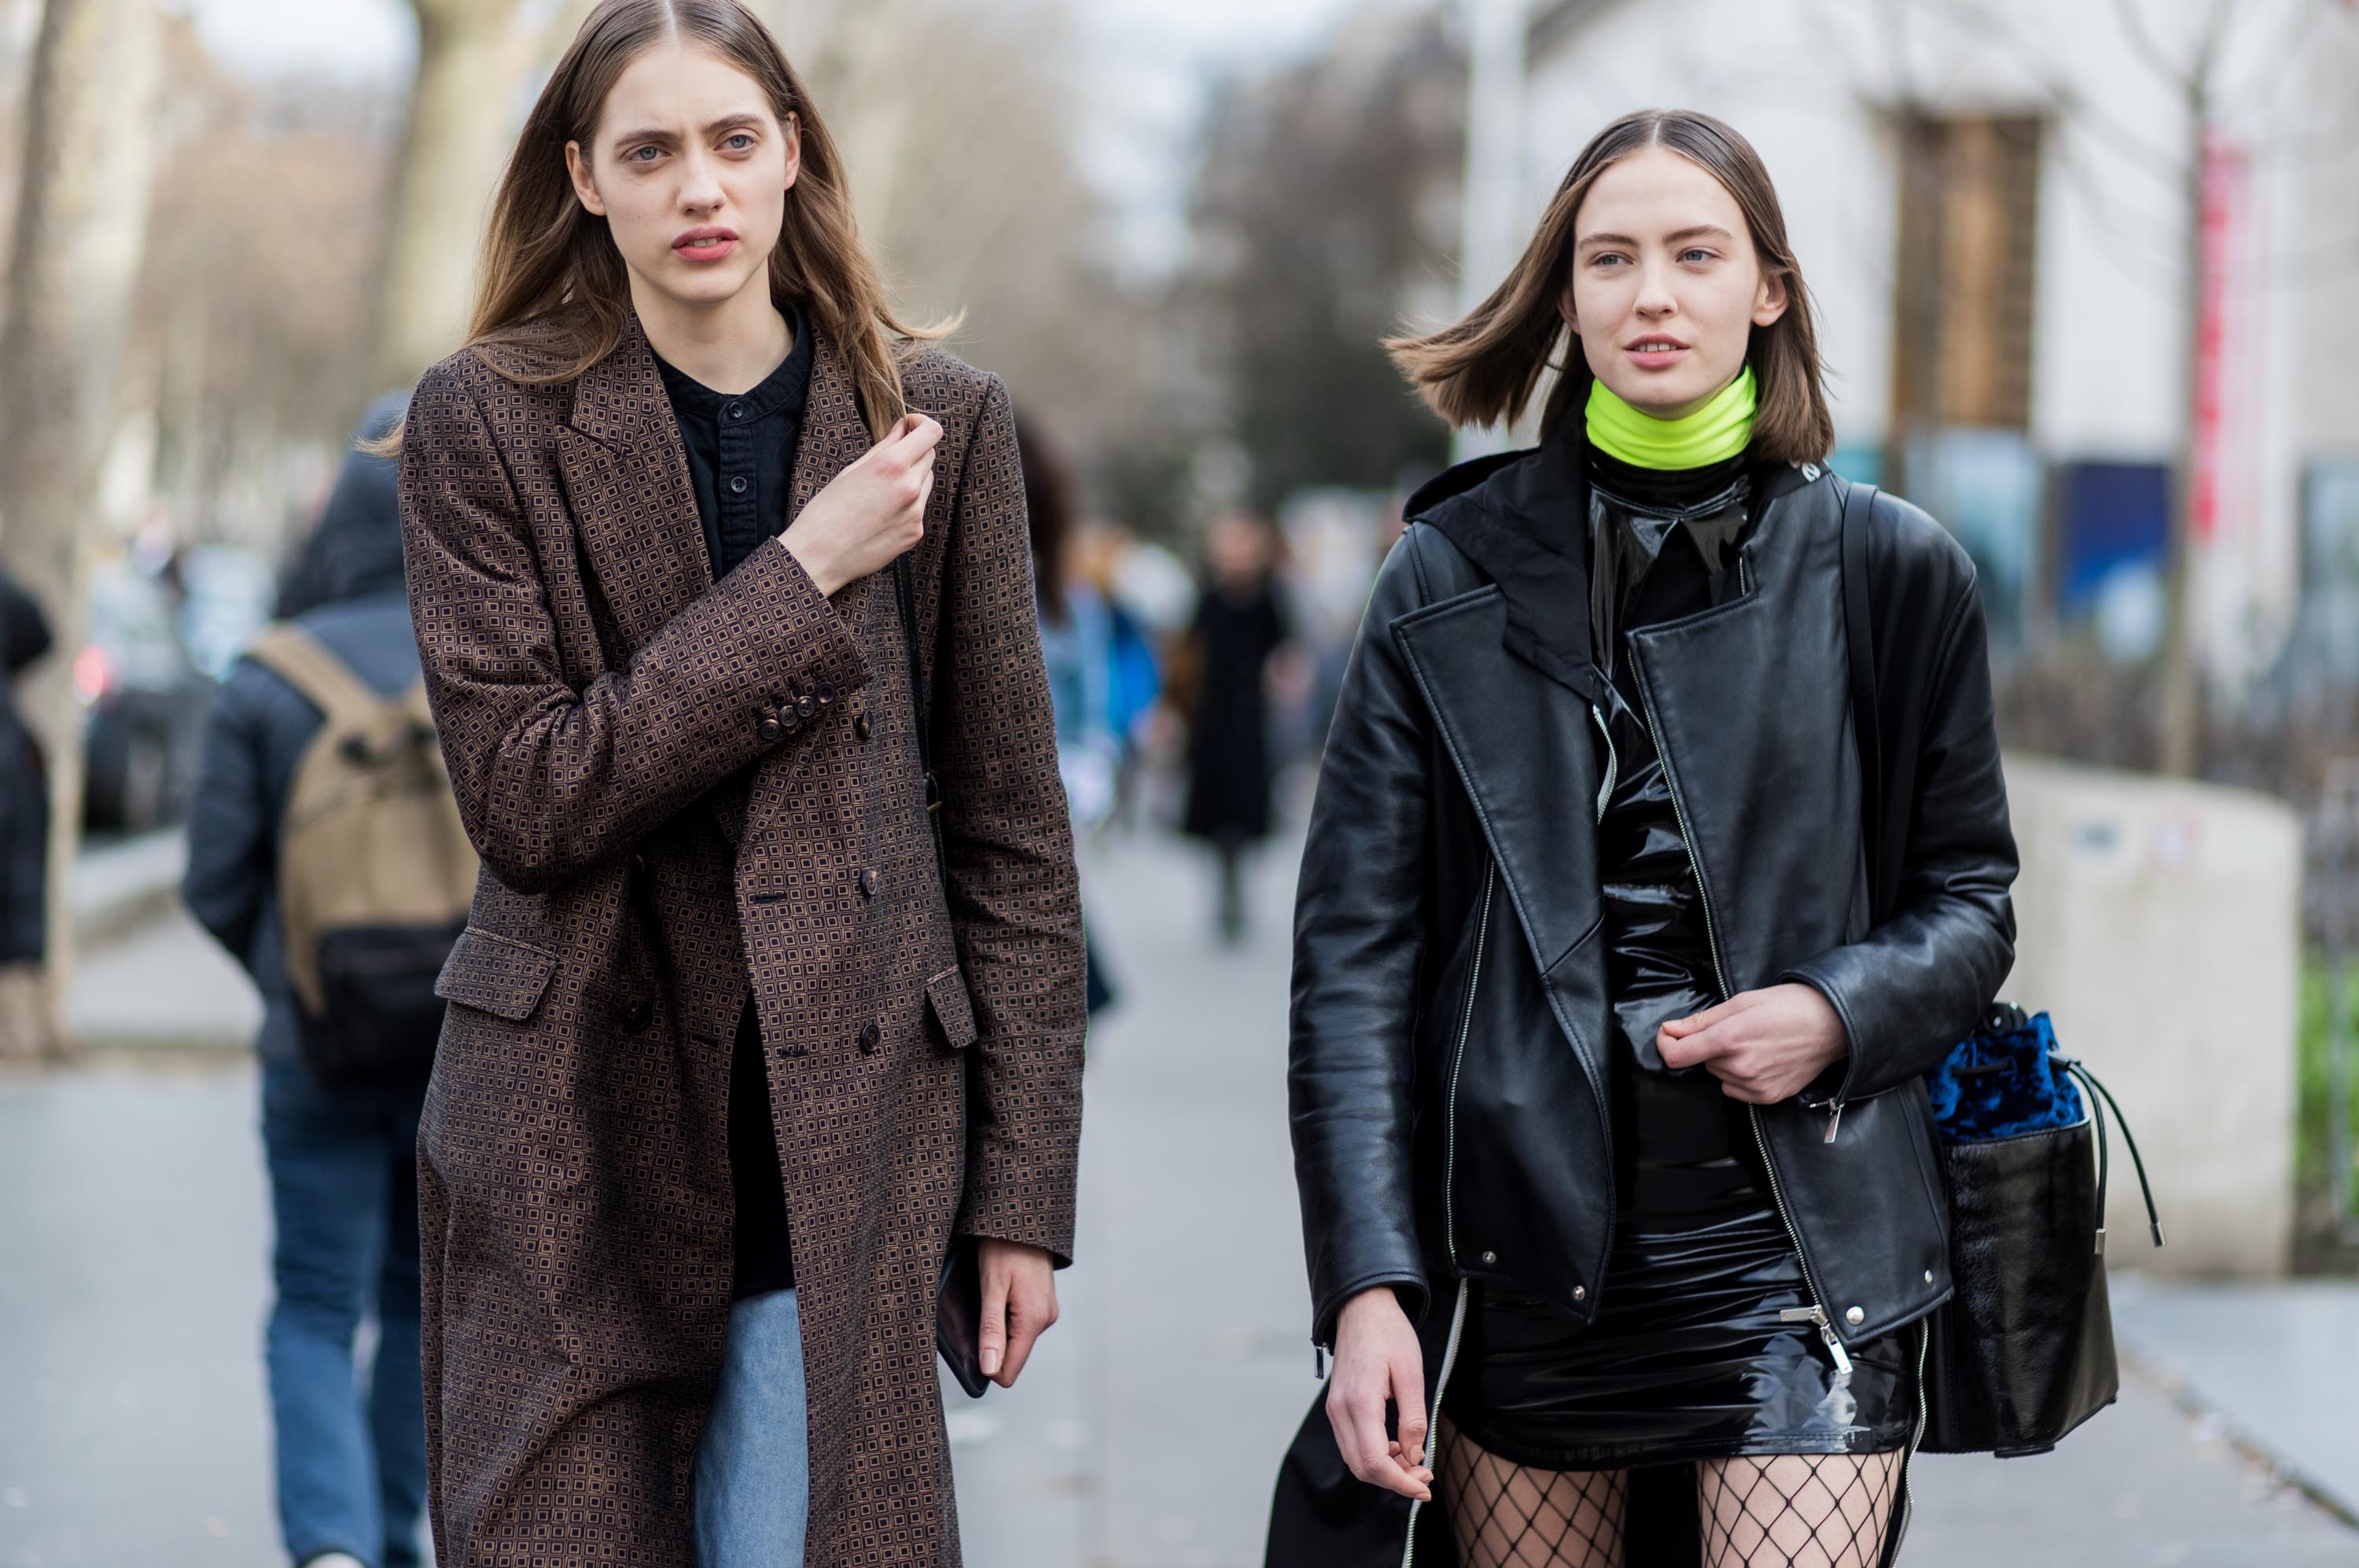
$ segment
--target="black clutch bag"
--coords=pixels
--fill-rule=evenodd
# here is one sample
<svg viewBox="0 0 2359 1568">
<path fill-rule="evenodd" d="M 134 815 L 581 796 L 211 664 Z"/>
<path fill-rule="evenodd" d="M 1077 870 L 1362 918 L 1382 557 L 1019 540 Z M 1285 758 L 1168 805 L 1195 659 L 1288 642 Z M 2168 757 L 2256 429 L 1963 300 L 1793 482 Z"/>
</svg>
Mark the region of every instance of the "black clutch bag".
<svg viewBox="0 0 2359 1568">
<path fill-rule="evenodd" d="M 2105 1196 L 2110 1153 L 2105 1110 L 2122 1120 L 2111 1095 L 2082 1064 L 2059 1051 L 2049 1018 L 2003 1005 L 1927 1079 L 1949 1191 L 1953 1298 L 1932 1319 L 1925 1368 L 1928 1426 L 1921 1445 L 1928 1452 L 2019 1455 L 2044 1452 L 2116 1396 L 2119 1383 L 2104 1259 Z M 2124 1120 L 2118 1129 L 2136 1169 L 2156 1246 L 2164 1238 L 2135 1142 Z"/>
</svg>

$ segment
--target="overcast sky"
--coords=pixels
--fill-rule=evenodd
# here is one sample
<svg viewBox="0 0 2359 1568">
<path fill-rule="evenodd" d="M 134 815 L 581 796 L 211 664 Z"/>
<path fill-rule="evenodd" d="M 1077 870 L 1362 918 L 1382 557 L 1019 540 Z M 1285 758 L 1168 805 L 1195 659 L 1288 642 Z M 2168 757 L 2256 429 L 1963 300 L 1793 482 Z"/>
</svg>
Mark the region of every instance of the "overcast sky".
<svg viewBox="0 0 2359 1568">
<path fill-rule="evenodd" d="M 1222 66 L 1280 63 L 1311 48 L 1349 12 L 1398 0 L 1081 0 L 1073 5 L 1088 139 L 1083 166 L 1120 203 L 1123 251 L 1135 264 L 1175 255 L 1189 153 L 1206 81 Z M 409 70 L 414 33 L 405 0 L 179 0 L 212 51 L 233 66 L 263 74 L 311 71 L 358 79 L 397 80 Z"/>
</svg>

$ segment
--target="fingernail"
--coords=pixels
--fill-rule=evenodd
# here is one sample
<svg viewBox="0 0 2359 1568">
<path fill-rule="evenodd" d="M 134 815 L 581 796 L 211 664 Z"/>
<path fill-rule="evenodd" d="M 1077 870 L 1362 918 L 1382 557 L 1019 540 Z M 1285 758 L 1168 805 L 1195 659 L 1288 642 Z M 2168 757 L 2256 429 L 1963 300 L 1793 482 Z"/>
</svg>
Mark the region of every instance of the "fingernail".
<svg viewBox="0 0 2359 1568">
<path fill-rule="evenodd" d="M 980 1357 L 983 1373 L 986 1376 L 995 1376 L 999 1369 L 1000 1357 L 997 1352 L 992 1349 L 984 1349 Z"/>
</svg>

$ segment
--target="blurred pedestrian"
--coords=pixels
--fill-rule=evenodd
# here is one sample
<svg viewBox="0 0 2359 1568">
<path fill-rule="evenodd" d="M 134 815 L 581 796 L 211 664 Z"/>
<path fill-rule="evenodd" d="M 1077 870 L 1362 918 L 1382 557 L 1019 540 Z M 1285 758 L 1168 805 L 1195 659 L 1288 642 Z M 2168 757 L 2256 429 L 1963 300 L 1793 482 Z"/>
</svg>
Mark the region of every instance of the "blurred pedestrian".
<svg viewBox="0 0 2359 1568">
<path fill-rule="evenodd" d="M 1277 575 L 1277 540 L 1269 522 L 1256 514 L 1235 510 L 1216 517 L 1206 535 L 1204 570 L 1188 641 L 1191 687 L 1186 800 L 1182 831 L 1212 844 L 1218 871 L 1216 928 L 1224 942 L 1241 940 L 1247 923 L 1243 866 L 1247 848 L 1271 832 L 1273 765 L 1269 715 L 1273 666 L 1290 637 L 1290 621 Z"/>
<path fill-rule="evenodd" d="M 13 691 L 17 677 L 51 648 L 51 631 L 38 603 L 13 578 L 0 570 L 0 973 L 40 965 L 45 959 L 49 799 L 45 758 L 38 740 L 20 714 Z M 49 1040 L 50 1030 L 40 1014 L 46 992 L 37 975 L 19 973 L 0 983 L 0 1058 L 36 1054 Z"/>
<path fill-rule="evenodd" d="M 1077 836 L 1096 832 L 1109 821 L 1116 807 L 1129 724 L 1153 693 L 1142 693 L 1138 653 L 1146 646 L 1133 623 L 1077 565 L 1087 542 L 1076 526 L 1077 496 L 1072 476 L 1035 426 L 1019 417 L 1017 423 L 1044 663 L 1056 719 L 1060 774 Z M 1087 1009 L 1093 1016 L 1111 1004 L 1115 994 L 1095 938 L 1086 934 Z"/>
<path fill-rule="evenodd" d="M 472 920 L 442 980 L 451 1007 L 420 1148 L 434 1532 L 446 1562 L 756 1563 L 954 1561 L 958 1538 L 934 1350 L 971 1389 L 1012 1385 L 1056 1311 L 1053 1269 L 1071 1258 L 1085 1011 L 1077 887 L 1029 570 L 1018 455 L 1006 392 L 896 320 L 857 233 L 838 154 L 819 112 L 766 27 L 736 0 L 606 0 L 592 10 L 531 111 L 493 204 L 487 270 L 469 344 L 423 378 L 403 439 L 402 499 L 421 651 L 460 803 L 485 864 Z"/>
<path fill-rule="evenodd" d="M 1930 1315 L 1953 1294 L 1925 1074 L 1977 1027 L 2013 956 L 2011 841 L 1976 576 L 1962 548 L 1921 511 L 1849 485 L 1823 467 L 1833 436 L 1806 292 L 1767 170 L 1734 128 L 1694 113 L 1640 112 L 1610 125 L 1580 153 L 1514 273 L 1462 322 L 1390 345 L 1404 373 L 1454 425 L 1513 425 L 1552 367 L 1538 449 L 1462 464 L 1422 489 L 1375 588 L 1329 737 L 1299 887 L 1290 1087 L 1317 1343 L 1334 1346 L 1335 1373 L 1287 1460 L 1271 1519 L 1270 1565 L 1395 1563 L 1409 1550 L 1477 1568 L 1579 1568 L 1603 1563 L 1888 1565 L 1907 1526 L 1908 1464 L 1924 1432 Z M 1846 582 L 1868 608 L 1876 712 L 1854 713 Z"/>
<path fill-rule="evenodd" d="M 320 912 L 390 882 L 411 888 L 413 871 L 465 853 L 440 768 L 415 749 L 420 670 L 405 591 L 393 462 L 355 451 L 346 461 L 308 549 L 317 587 L 314 607 L 266 637 L 230 668 L 209 715 L 190 820 L 183 897 L 197 919 L 251 974 L 261 995 L 261 1121 L 274 1223 L 274 1294 L 265 1338 L 282 1540 L 296 1564 L 397 1568 L 419 1563 L 426 1475 L 422 1405 L 416 1142 L 437 1019 L 431 981 L 454 936 L 455 866 L 441 877 L 440 904 L 412 931 L 381 902 L 340 925 Z M 396 394 L 370 408 L 356 439 L 382 437 L 398 420 L 406 398 Z M 355 1000 L 336 976 L 364 970 L 373 987 L 407 975 L 406 1001 L 377 991 Z M 376 1325 L 372 1363 L 356 1371 L 355 1343 L 364 1318 Z M 388 757 L 383 768 L 352 756 L 380 739 Z M 415 788 L 391 787 L 404 761 Z M 390 1041 L 382 1059 L 356 1060 Z"/>
</svg>

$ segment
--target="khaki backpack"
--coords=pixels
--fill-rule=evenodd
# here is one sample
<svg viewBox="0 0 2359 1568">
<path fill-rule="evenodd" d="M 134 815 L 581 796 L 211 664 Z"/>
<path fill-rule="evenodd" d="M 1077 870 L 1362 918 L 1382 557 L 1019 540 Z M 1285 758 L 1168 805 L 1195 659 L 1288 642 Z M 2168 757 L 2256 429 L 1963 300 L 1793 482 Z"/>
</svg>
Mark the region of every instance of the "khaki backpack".
<svg viewBox="0 0 2359 1568">
<path fill-rule="evenodd" d="M 332 1083 L 421 1077 L 430 1067 L 444 1006 L 433 994 L 434 980 L 465 921 L 479 865 L 457 811 L 421 681 L 394 698 L 381 697 L 311 635 L 283 623 L 265 631 L 246 652 L 319 707 L 324 721 L 297 763 L 282 819 L 277 847 L 278 908 L 288 975 L 297 1000 L 303 1055 L 317 1074 Z"/>
</svg>

